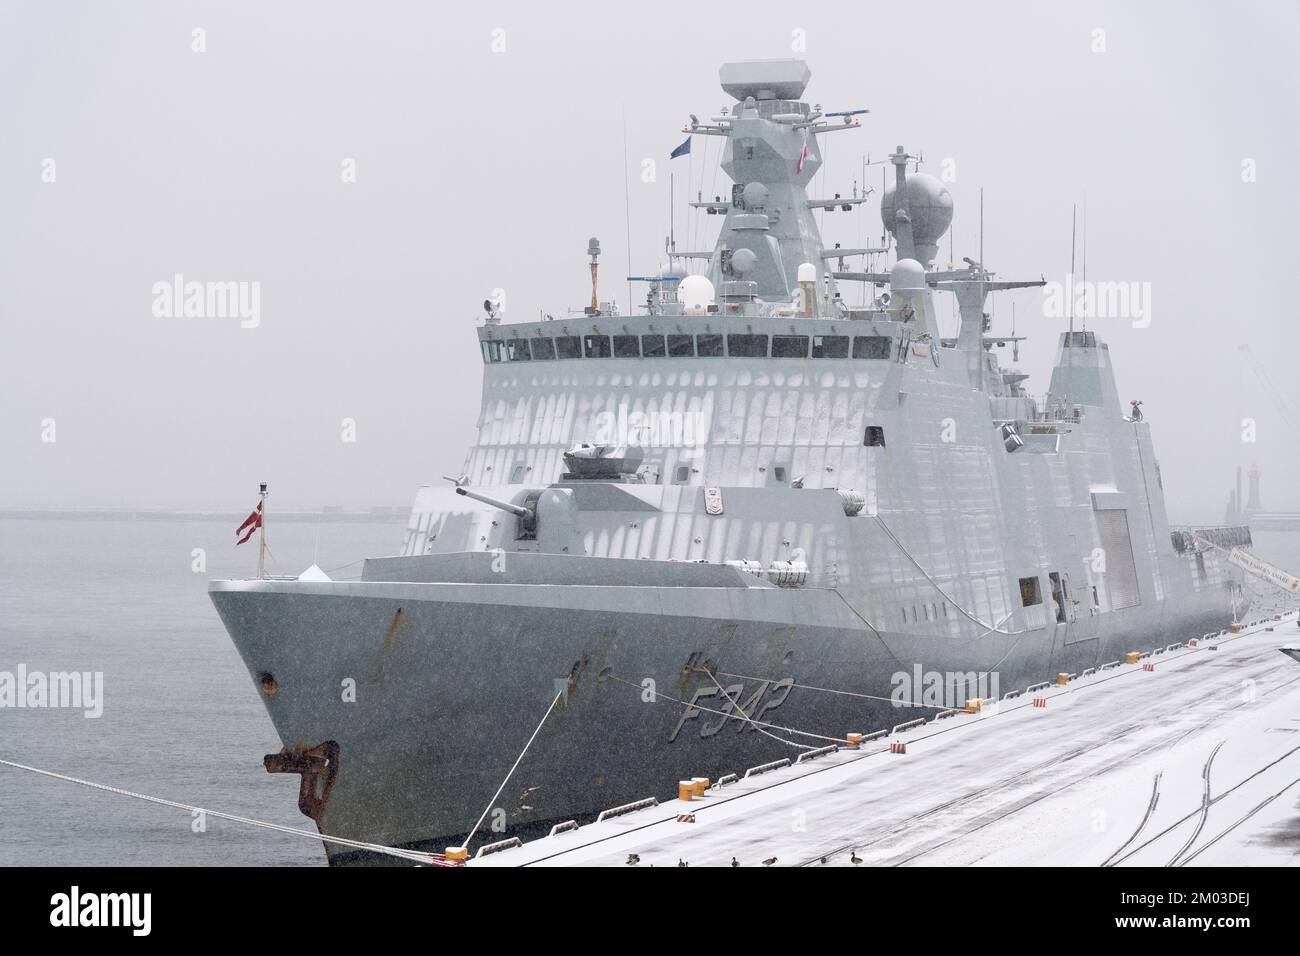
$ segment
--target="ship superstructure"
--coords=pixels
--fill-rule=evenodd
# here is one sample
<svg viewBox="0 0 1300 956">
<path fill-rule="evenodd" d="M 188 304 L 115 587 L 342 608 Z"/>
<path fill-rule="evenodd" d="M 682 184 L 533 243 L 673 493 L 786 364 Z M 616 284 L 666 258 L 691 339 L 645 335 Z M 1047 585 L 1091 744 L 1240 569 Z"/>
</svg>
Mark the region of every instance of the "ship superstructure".
<svg viewBox="0 0 1300 956">
<path fill-rule="evenodd" d="M 439 847 L 464 841 L 544 714 L 548 715 L 484 825 L 488 839 L 587 815 L 632 799 L 672 794 L 679 779 L 711 777 L 1037 682 L 1089 669 L 1226 623 L 1243 593 L 1223 549 L 1250 543 L 1246 528 L 1171 530 L 1149 422 L 1129 413 L 1117 390 L 1108 347 L 1094 331 L 1063 331 L 1046 396 L 1030 397 L 1021 372 L 1000 365 L 985 309 L 989 294 L 1043 283 L 1001 279 L 976 260 L 959 269 L 934 264 L 953 212 L 952 196 L 900 146 L 890 156 L 895 181 L 879 200 L 887 244 L 863 249 L 824 248 L 813 211 L 867 199 L 808 196 L 824 135 L 859 126 L 858 111 L 825 114 L 802 99 L 810 74 L 800 60 L 724 64 L 720 81 L 736 105 L 690 131 L 723 138 L 722 168 L 733 181 L 730 195 L 695 203 L 722 220 L 711 251 L 668 249 L 667 263 L 647 280 L 644 309 L 628 316 L 600 304 L 594 286 L 600 245 L 592 242 L 592 306 L 556 320 L 508 323 L 490 307 L 477 336 L 485 374 L 477 437 L 459 479 L 419 490 L 400 555 L 367 560 L 360 581 L 214 581 L 211 595 L 265 700 L 286 749 L 272 768 L 304 774 L 303 807 L 326 833 L 382 844 Z M 941 336 L 936 301 L 954 295 L 961 324 L 954 338 Z M 869 288 L 859 305 L 842 288 Z M 889 245 L 893 264 L 872 270 Z M 355 701 L 338 691 L 351 678 Z"/>
</svg>

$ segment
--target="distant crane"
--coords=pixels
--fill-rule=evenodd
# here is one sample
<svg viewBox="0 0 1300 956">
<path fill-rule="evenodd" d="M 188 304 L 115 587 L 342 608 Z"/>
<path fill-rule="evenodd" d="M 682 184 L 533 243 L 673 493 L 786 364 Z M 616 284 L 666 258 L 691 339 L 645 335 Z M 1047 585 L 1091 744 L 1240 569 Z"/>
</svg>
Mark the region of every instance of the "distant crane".
<svg viewBox="0 0 1300 956">
<path fill-rule="evenodd" d="M 1256 376 L 1261 386 L 1297 439 L 1300 439 L 1300 421 L 1266 371 L 1253 353 L 1249 345 L 1243 344 L 1238 347 L 1244 358 Z"/>
</svg>

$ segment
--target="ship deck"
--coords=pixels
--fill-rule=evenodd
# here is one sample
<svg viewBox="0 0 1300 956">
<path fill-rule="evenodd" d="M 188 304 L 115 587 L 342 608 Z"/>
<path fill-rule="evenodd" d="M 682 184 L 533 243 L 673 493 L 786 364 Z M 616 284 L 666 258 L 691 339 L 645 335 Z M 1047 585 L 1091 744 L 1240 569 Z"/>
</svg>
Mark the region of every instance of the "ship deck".
<svg viewBox="0 0 1300 956">
<path fill-rule="evenodd" d="M 1279 649 L 1300 645 L 1296 612 L 1251 622 L 1242 632 L 1169 648 L 1135 664 L 1125 664 L 989 705 L 977 714 L 958 713 L 863 745 L 826 754 L 791 765 L 723 785 L 690 802 L 675 800 L 471 859 L 469 866 L 623 866 L 634 853 L 642 866 L 738 865 L 910 865 L 1300 865 L 1300 664 Z M 890 752 L 896 742 L 906 743 L 905 754 Z M 693 822 L 679 822 L 678 814 L 694 814 Z"/>
</svg>

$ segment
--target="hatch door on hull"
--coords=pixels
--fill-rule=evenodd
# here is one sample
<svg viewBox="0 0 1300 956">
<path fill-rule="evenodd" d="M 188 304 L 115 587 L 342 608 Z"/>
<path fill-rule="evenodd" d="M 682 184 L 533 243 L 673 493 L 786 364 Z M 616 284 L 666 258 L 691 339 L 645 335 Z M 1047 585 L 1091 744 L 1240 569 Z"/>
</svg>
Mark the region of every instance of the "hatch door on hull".
<svg viewBox="0 0 1300 956">
<path fill-rule="evenodd" d="M 1105 509 L 1095 511 L 1100 543 L 1105 561 L 1102 577 L 1108 594 L 1110 611 L 1139 605 L 1141 600 L 1126 509 Z"/>
</svg>

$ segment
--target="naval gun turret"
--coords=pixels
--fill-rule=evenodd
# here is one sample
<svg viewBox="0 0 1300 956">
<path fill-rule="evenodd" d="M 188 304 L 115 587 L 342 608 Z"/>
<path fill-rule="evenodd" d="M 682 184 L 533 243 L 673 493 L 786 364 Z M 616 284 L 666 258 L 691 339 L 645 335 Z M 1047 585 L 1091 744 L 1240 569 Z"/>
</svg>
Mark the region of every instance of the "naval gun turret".
<svg viewBox="0 0 1300 956">
<path fill-rule="evenodd" d="M 535 538 L 537 531 L 537 506 L 538 494 L 530 493 L 524 507 L 473 491 L 458 485 L 455 489 L 456 494 L 470 498 L 513 515 L 518 519 L 517 539 Z"/>
</svg>

